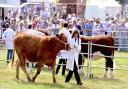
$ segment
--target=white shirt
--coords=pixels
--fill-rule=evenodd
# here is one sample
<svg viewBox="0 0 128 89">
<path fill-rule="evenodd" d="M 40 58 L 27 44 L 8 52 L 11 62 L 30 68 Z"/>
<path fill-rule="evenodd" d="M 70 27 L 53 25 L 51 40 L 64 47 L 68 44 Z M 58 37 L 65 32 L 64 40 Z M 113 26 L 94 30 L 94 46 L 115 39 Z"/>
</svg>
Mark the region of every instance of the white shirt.
<svg viewBox="0 0 128 89">
<path fill-rule="evenodd" d="M 97 25 L 97 24 L 94 25 L 92 33 L 93 33 L 93 36 L 105 35 L 105 33 L 107 30 L 103 24 L 102 23 L 100 24 Z M 101 25 L 102 25 L 102 26 L 101 27 Z"/>
<path fill-rule="evenodd" d="M 9 49 L 13 49 L 13 40 L 15 35 L 15 31 L 14 33 L 13 29 L 9 28 L 7 28 L 4 32 L 2 36 L 3 40 L 4 39 L 6 43 L 6 48 Z"/>
<path fill-rule="evenodd" d="M 70 33 L 67 29 L 68 28 L 63 28 L 60 32 L 59 30 L 59 34 L 63 33 L 69 40 L 71 38 L 71 34 Z"/>
<path fill-rule="evenodd" d="M 94 24 L 92 34 L 93 36 L 97 36 L 98 34 L 97 27 L 99 26 L 96 24 Z"/>
<path fill-rule="evenodd" d="M 68 40 L 69 46 L 70 44 L 71 35 L 70 32 L 65 28 L 63 28 L 60 32 L 59 30 L 59 34 L 63 33 L 67 38 Z M 59 51 L 61 52 L 61 54 L 62 58 L 69 59 L 69 55 L 70 55 L 68 51 L 64 50 Z M 64 58 L 64 56 L 65 56 L 65 57 Z"/>
<path fill-rule="evenodd" d="M 127 29 L 128 27 L 128 22 L 127 22 L 124 24 Z"/>
<path fill-rule="evenodd" d="M 25 32 L 35 35 L 39 35 L 37 36 L 41 35 L 39 36 L 44 36 L 45 34 L 36 30 L 30 29 L 27 31 Z"/>
<path fill-rule="evenodd" d="M 101 23 L 100 23 L 97 28 L 98 34 L 99 35 L 105 35 L 105 33 L 107 30 L 103 24 Z"/>
<path fill-rule="evenodd" d="M 18 33 L 21 32 L 25 32 L 29 29 L 27 29 L 23 27 L 21 27 L 19 26 L 16 32 Z"/>
<path fill-rule="evenodd" d="M 81 39 L 78 39 L 78 37 L 75 41 L 75 38 L 71 38 L 70 42 L 71 40 L 70 45 L 71 43 L 71 50 L 69 52 L 69 56 L 70 54 L 69 58 L 68 62 L 69 60 L 69 70 L 73 71 L 74 65 L 74 60 L 77 66 L 78 69 L 78 57 L 79 53 L 81 50 Z"/>
<path fill-rule="evenodd" d="M 68 52 L 65 50 L 60 50 L 59 55 L 60 53 L 59 57 L 62 59 L 67 59 L 68 57 Z"/>
</svg>

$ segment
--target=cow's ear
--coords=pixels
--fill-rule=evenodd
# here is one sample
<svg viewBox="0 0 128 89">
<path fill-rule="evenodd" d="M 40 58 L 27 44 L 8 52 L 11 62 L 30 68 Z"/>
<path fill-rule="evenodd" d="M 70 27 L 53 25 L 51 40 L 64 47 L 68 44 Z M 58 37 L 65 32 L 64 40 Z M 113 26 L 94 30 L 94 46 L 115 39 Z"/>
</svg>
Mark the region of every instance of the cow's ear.
<svg viewBox="0 0 128 89">
<path fill-rule="evenodd" d="M 58 33 L 57 32 L 56 36 L 58 39 L 60 37 Z"/>
</svg>

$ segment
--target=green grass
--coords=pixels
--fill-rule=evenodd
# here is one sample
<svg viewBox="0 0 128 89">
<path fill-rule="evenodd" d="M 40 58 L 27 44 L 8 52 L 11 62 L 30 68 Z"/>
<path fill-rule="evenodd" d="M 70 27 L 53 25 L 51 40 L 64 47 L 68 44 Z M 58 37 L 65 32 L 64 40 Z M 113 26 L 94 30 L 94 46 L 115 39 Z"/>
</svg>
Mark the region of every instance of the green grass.
<svg viewBox="0 0 128 89">
<path fill-rule="evenodd" d="M 65 83 L 65 76 L 62 76 L 61 74 L 61 70 L 60 69 L 60 73 L 56 76 L 57 82 L 56 84 L 53 84 L 52 80 L 52 76 L 51 71 L 46 68 L 42 68 L 42 72 L 41 73 L 37 78 L 35 82 L 36 83 L 31 83 L 27 82 L 27 80 L 23 72 L 21 70 L 20 73 L 20 80 L 16 80 L 15 77 L 15 69 L 12 70 L 7 67 L 1 67 L 2 66 L 7 66 L 7 65 L 4 61 L 0 61 L 0 85 L 0 89 L 128 89 L 128 71 L 120 70 L 115 70 L 114 74 L 114 78 L 113 80 L 109 78 L 106 80 L 103 79 L 104 69 L 94 68 L 93 67 L 94 78 L 86 80 L 84 75 L 81 76 L 81 77 L 83 84 L 82 86 L 77 85 L 74 76 L 69 83 Z M 124 68 L 128 69 L 128 59 L 122 59 L 116 58 L 115 61 L 117 65 L 117 68 Z M 104 67 L 104 58 L 99 59 L 101 60 L 97 60 L 92 62 L 93 66 Z M 6 58 L 6 51 L 0 51 L 0 60 L 5 60 Z M 128 53 L 118 52 L 117 51 L 115 55 L 119 56 L 123 55 L 121 56 L 127 57 L 128 55 Z M 84 71 L 85 74 L 87 73 L 87 69 L 85 66 Z M 34 71 L 30 73 L 32 75 L 36 72 Z M 108 77 L 110 77 L 109 74 L 108 72 Z M 67 72 L 66 73 L 67 75 Z"/>
</svg>

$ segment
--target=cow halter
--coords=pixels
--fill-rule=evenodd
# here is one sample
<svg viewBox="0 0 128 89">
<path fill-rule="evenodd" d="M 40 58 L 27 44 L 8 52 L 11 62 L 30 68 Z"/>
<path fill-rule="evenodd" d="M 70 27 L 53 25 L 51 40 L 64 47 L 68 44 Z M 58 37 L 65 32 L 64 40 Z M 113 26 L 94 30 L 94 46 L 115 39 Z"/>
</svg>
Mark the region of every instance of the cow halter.
<svg viewBox="0 0 128 89">
<path fill-rule="evenodd" d="M 60 40 L 59 41 L 65 45 L 65 49 L 66 51 L 66 46 L 68 43 L 69 42 L 66 43 Z"/>
</svg>

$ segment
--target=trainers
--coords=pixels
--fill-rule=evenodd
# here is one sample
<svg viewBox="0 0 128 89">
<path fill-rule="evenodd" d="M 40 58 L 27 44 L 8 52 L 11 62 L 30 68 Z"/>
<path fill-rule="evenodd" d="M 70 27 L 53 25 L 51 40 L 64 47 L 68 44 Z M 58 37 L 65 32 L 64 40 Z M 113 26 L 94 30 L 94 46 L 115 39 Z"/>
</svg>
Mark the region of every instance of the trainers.
<svg viewBox="0 0 128 89">
<path fill-rule="evenodd" d="M 84 83 L 80 82 L 78 83 L 76 84 L 78 85 L 82 85 Z"/>
<path fill-rule="evenodd" d="M 64 76 L 65 76 L 65 72 L 64 74 L 61 75 Z"/>
<path fill-rule="evenodd" d="M 58 71 L 56 71 L 56 76 L 58 73 Z"/>
</svg>

